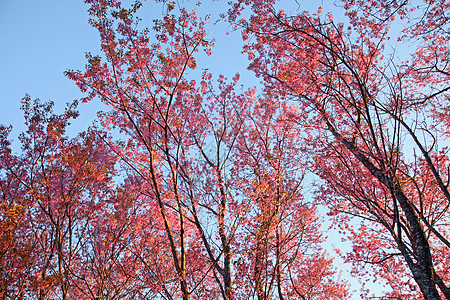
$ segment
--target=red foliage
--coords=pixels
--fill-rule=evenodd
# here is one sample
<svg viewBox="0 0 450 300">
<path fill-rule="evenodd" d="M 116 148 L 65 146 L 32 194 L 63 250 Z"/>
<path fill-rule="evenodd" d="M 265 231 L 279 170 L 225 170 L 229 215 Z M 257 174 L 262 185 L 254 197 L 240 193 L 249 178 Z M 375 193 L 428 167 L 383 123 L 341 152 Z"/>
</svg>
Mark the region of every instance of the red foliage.
<svg viewBox="0 0 450 300">
<path fill-rule="evenodd" d="M 448 253 L 450 249 L 448 225 L 450 199 L 446 140 L 448 136 L 448 82 L 449 78 L 448 49 L 448 4 L 443 1 L 387 1 L 342 1 L 349 26 L 347 30 L 329 16 L 304 12 L 289 16 L 275 9 L 274 1 L 238 2 L 229 15 L 250 38 L 245 47 L 255 73 L 264 79 L 266 93 L 297 103 L 300 111 L 298 116 L 309 136 L 301 144 L 313 158 L 311 168 L 327 183 L 320 187 L 319 199 L 330 208 L 337 224 L 353 243 L 353 250 L 346 258 L 354 263 L 354 273 L 364 275 L 371 270 L 375 280 L 382 279 L 394 290 L 386 297 L 439 299 L 441 296 L 450 299 L 448 264 Z M 397 35 L 399 43 L 416 43 L 417 47 L 408 60 L 401 60 L 387 50 L 390 40 L 401 23 L 406 28 Z M 238 17 L 245 5 L 251 5 L 252 13 L 248 20 Z M 346 224 L 355 216 L 365 219 L 354 228 Z"/>
<path fill-rule="evenodd" d="M 199 50 L 210 56 L 213 43 L 207 34 L 208 17 L 199 18 L 195 10 L 182 9 L 174 2 L 155 1 L 162 14 L 151 29 L 143 29 L 138 16 L 142 1 L 135 1 L 128 9 L 115 0 L 88 0 L 91 25 L 99 31 L 103 56 L 87 55 L 87 70 L 66 72 L 87 95 L 82 101 L 103 101 L 110 109 L 99 116 L 100 125 L 71 139 L 64 132 L 71 119 L 78 115 L 75 102 L 61 115 L 52 113 L 52 104 L 24 98 L 23 107 L 27 129 L 20 137 L 22 154 L 13 154 L 8 137 L 11 128 L 0 126 L 0 296 L 6 299 L 220 299 L 344 299 L 349 296 L 347 284 L 338 276 L 331 257 L 321 246 L 325 239 L 316 205 L 327 205 L 334 225 L 352 242 L 352 249 L 344 258 L 353 264 L 353 275 L 392 287 L 383 297 L 401 299 L 450 299 L 449 184 L 449 159 L 446 144 L 449 133 L 448 4 L 444 1 L 341 1 L 346 27 L 330 14 L 301 12 L 291 15 L 277 8 L 277 1 L 234 1 L 226 18 L 241 30 L 252 71 L 264 80 L 264 95 L 256 96 L 256 90 L 239 87 L 239 74 L 230 80 L 220 75 L 216 83 L 207 71 L 194 81 Z M 388 49 L 397 24 L 404 24 L 397 41 L 417 45 L 407 60 L 400 60 Z M 305 174 L 314 173 L 318 181 L 313 200 L 305 196 Z M 362 297 L 371 298 L 369 291 L 361 290 Z"/>
</svg>

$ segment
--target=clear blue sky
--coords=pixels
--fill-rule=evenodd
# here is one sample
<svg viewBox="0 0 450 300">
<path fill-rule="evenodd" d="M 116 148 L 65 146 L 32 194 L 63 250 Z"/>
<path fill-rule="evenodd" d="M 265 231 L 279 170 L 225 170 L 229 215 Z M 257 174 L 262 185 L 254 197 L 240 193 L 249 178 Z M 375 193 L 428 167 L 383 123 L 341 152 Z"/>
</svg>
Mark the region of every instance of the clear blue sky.
<svg viewBox="0 0 450 300">
<path fill-rule="evenodd" d="M 21 98 L 27 93 L 33 98 L 39 98 L 43 100 L 53 100 L 56 104 L 56 110 L 61 111 L 64 107 L 66 102 L 79 98 L 81 94 L 76 85 L 65 77 L 63 73 L 66 69 L 82 69 L 85 63 L 84 55 L 85 51 L 99 52 L 97 33 L 88 24 L 87 6 L 81 1 L 65 0 L 0 0 L 0 33 L 2 42 L 0 49 L 0 99 L 1 103 L 0 116 L 0 123 L 13 125 L 15 129 L 12 135 L 17 135 L 23 128 L 22 112 L 19 110 Z"/>
</svg>

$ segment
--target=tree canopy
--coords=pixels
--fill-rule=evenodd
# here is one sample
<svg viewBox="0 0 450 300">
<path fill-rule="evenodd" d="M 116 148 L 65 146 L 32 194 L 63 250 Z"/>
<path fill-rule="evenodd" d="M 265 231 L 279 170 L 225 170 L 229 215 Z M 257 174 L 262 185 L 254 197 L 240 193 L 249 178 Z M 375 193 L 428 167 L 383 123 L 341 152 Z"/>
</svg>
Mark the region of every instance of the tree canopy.
<svg viewBox="0 0 450 300">
<path fill-rule="evenodd" d="M 214 53 L 214 37 L 209 32 L 211 18 L 195 11 L 200 4 L 163 1 L 135 1 L 127 6 L 115 0 L 88 0 L 91 25 L 99 31 L 102 55 L 87 54 L 86 70 L 69 70 L 65 73 L 87 95 L 80 102 L 102 101 L 108 108 L 90 129 L 72 138 L 65 133 L 70 121 L 78 116 L 78 102 L 70 103 L 62 114 L 53 113 L 53 103 L 25 98 L 21 101 L 27 130 L 20 135 L 21 153 L 13 153 L 8 136 L 11 127 L 0 126 L 0 298 L 13 299 L 350 299 L 350 287 L 332 258 L 338 254 L 352 266 L 352 276 L 386 286 L 381 299 L 450 299 L 450 170 L 448 142 L 450 131 L 449 4 L 446 0 L 336 1 L 337 16 L 320 8 L 316 11 L 303 11 L 301 2 L 293 8 L 275 0 L 232 0 L 219 19 L 241 32 L 250 68 L 261 81 L 262 89 L 245 88 L 238 73 L 231 80 L 198 64 L 202 56 Z M 328 219 L 351 244 L 351 249 L 324 249 L 323 245 L 328 233 L 321 223 Z M 162 8 L 162 17 L 151 22 L 139 13 L 143 4 Z M 363 286 L 358 296 L 372 300 L 372 293 Z"/>
</svg>

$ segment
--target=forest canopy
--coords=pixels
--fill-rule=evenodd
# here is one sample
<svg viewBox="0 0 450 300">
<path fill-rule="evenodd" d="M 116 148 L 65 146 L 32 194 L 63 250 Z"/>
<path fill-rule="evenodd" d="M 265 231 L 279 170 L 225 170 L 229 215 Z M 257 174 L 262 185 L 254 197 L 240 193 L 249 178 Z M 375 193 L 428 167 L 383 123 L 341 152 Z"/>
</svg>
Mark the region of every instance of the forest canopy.
<svg viewBox="0 0 450 300">
<path fill-rule="evenodd" d="M 450 120 L 449 2 L 444 0 L 390 1 L 338 0 L 335 4 L 336 15 L 320 7 L 314 11 L 303 11 L 302 0 L 290 5 L 274 0 L 233 0 L 216 21 L 196 10 L 209 3 L 150 1 L 84 0 L 89 7 L 89 23 L 99 32 L 102 54 L 86 53 L 86 68 L 64 73 L 86 96 L 67 105 L 65 112 L 54 113 L 53 104 L 26 96 L 22 101 L 26 130 L 20 135 L 21 151 L 13 152 L 9 134 L 12 126 L 0 125 L 0 299 L 348 299 L 353 296 L 373 300 L 373 293 L 363 283 L 369 280 L 382 287 L 375 297 L 382 299 L 450 299 L 450 171 L 449 152 Z M 209 72 L 200 59 L 214 54 L 214 40 L 221 38 L 210 33 L 215 22 L 227 22 L 232 30 L 241 32 L 249 69 L 261 82 L 261 90 L 245 87 L 246 82 L 238 73 L 231 79 Z M 66 133 L 71 121 L 78 116 L 77 106 L 89 101 L 103 103 L 107 108 L 88 130 L 72 137 Z M 323 247 L 331 229 L 321 225 L 329 222 L 352 247 L 334 250 Z M 355 294 L 334 259 L 338 256 L 353 267 L 350 273 L 364 285 Z M 163 12 L 159 19 L 147 19 L 141 10 L 148 6 Z"/>
</svg>

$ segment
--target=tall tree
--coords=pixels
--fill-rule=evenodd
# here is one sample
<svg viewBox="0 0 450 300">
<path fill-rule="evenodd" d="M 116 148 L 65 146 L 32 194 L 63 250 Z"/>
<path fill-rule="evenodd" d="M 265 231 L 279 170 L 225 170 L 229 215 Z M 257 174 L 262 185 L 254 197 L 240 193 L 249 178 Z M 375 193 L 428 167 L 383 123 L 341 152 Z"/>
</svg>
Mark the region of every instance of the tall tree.
<svg viewBox="0 0 450 300">
<path fill-rule="evenodd" d="M 76 117 L 75 103 L 69 106 L 62 115 L 52 114 L 53 103 L 43 103 L 38 100 L 33 101 L 27 96 L 22 101 L 27 131 L 21 134 L 22 152 L 19 156 L 12 153 L 6 130 L 2 136 L 1 177 L 2 213 L 2 291 L 3 298 L 20 299 L 26 297 L 34 297 L 38 299 L 68 299 L 71 294 L 75 269 L 80 260 L 81 243 L 85 236 L 87 227 L 92 218 L 89 212 L 95 210 L 105 193 L 108 193 L 114 170 L 115 159 L 106 150 L 106 144 L 100 143 L 96 133 L 89 132 L 72 139 L 64 135 L 71 118 Z"/>
<path fill-rule="evenodd" d="M 211 80 L 212 75 L 204 72 L 198 83 L 191 78 L 196 65 L 195 57 L 201 49 L 210 55 L 212 44 L 206 37 L 206 20 L 198 19 L 195 12 L 184 8 L 176 9 L 176 3 L 164 3 L 162 18 L 154 21 L 154 29 L 142 29 L 137 17 L 141 2 L 137 1 L 129 8 L 124 8 L 117 1 L 89 1 L 92 25 L 99 30 L 104 57 L 88 55 L 87 71 L 70 71 L 66 74 L 87 93 L 86 102 L 98 97 L 112 109 L 101 118 L 105 126 L 118 129 L 126 137 L 121 147 L 113 147 L 140 193 L 145 196 L 155 209 L 146 216 L 164 230 L 165 241 L 161 242 L 168 256 L 156 258 L 155 265 L 161 264 L 168 272 L 160 281 L 161 297 L 189 299 L 193 298 L 206 299 L 216 298 L 233 299 L 246 297 L 267 299 L 274 295 L 305 299 L 321 294 L 338 299 L 346 296 L 346 285 L 335 282 L 335 272 L 330 261 L 317 244 L 323 240 L 317 231 L 318 223 L 314 208 L 300 196 L 301 174 L 295 175 L 296 166 L 287 166 L 287 160 L 300 154 L 296 148 L 290 148 L 294 123 L 282 117 L 285 111 L 268 100 L 259 102 L 254 90 L 237 93 L 238 75 L 230 81 L 219 75 L 218 85 Z M 250 148 L 266 144 L 264 151 L 256 153 Z M 274 187 L 263 188 L 265 179 L 274 183 Z M 258 119 L 255 114 L 265 114 L 267 119 Z M 283 138 L 277 142 L 273 139 L 278 133 Z"/>
<path fill-rule="evenodd" d="M 275 10 L 275 1 L 238 1 L 230 12 L 230 18 L 243 28 L 244 39 L 252 35 L 245 47 L 251 61 L 251 69 L 264 79 L 267 93 L 280 98 L 296 101 L 300 108 L 298 119 L 310 133 L 304 141 L 305 151 L 311 152 L 314 171 L 327 183 L 320 190 L 320 195 L 354 243 L 353 252 L 347 257 L 364 270 L 370 264 L 392 287 L 391 297 L 423 297 L 427 299 L 450 299 L 448 261 L 449 245 L 449 171 L 447 143 L 448 133 L 449 67 L 448 54 L 448 14 L 449 4 L 445 1 L 368 1 L 341 1 L 347 18 L 336 22 L 331 14 L 302 12 L 289 16 L 282 10 Z M 392 37 L 407 45 L 416 46 L 408 60 L 398 58 L 395 52 L 390 51 L 389 42 Z M 247 21 L 237 17 L 245 5 L 252 6 L 251 18 Z M 351 216 L 358 216 L 365 220 L 356 229 L 346 224 Z M 412 276 L 420 291 L 411 283 L 401 286 L 398 282 L 408 282 Z M 395 32 L 402 24 L 406 27 L 395 37 Z"/>
</svg>

